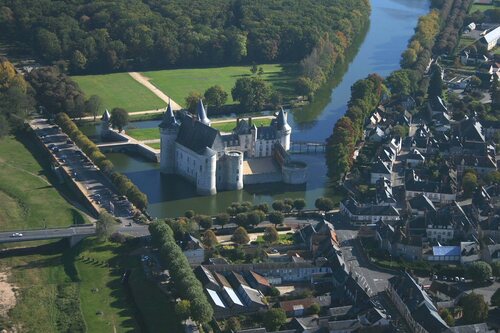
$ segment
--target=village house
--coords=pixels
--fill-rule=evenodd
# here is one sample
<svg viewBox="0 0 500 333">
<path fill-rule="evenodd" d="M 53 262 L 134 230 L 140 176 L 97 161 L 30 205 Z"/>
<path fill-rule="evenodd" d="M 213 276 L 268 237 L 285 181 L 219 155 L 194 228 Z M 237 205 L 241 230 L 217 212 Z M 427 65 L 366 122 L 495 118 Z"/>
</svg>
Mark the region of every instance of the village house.
<svg viewBox="0 0 500 333">
<path fill-rule="evenodd" d="M 400 214 L 392 205 L 359 204 L 359 203 L 353 199 L 346 199 L 340 202 L 340 212 L 347 217 L 352 225 L 357 226 L 361 226 L 374 223 L 380 221 L 391 223 L 394 223 L 400 220 Z"/>
</svg>

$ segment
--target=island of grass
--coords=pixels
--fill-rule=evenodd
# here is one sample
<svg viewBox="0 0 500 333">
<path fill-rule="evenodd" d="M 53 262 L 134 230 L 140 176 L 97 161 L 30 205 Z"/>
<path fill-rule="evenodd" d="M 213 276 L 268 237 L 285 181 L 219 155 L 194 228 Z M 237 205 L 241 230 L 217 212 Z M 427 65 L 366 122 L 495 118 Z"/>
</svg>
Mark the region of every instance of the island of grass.
<svg viewBox="0 0 500 333">
<path fill-rule="evenodd" d="M 56 180 L 52 183 L 50 166 L 44 154 L 26 133 L 17 138 L 10 136 L 0 139 L 0 230 L 42 229 L 48 227 L 67 226 L 73 224 L 85 223 L 86 218 L 61 195 L 70 196 L 63 187 L 54 187 Z"/>
<path fill-rule="evenodd" d="M 130 136 L 139 141 L 154 140 L 160 140 L 160 133 L 159 128 L 155 127 L 153 128 L 134 128 L 126 130 L 126 134 Z M 231 132 L 236 126 L 236 120 L 229 121 L 223 121 L 210 124 L 214 128 L 222 132 Z M 261 126 L 268 126 L 271 122 L 271 118 L 261 118 L 259 119 L 253 119 L 252 122 L 254 124 L 258 127 Z M 149 143 L 147 144 L 156 149 L 159 149 L 159 143 Z M 154 146 L 150 145 L 154 144 Z"/>
<path fill-rule="evenodd" d="M 77 76 L 72 76 L 72 80 L 76 81 L 87 97 L 94 95 L 100 96 L 103 102 L 101 114 L 106 107 L 110 111 L 116 107 L 121 107 L 132 113 L 140 111 L 156 110 L 165 107 L 165 103 L 158 97 L 145 87 L 135 80 L 127 73 L 116 73 L 112 74 L 95 75 Z"/>
</svg>

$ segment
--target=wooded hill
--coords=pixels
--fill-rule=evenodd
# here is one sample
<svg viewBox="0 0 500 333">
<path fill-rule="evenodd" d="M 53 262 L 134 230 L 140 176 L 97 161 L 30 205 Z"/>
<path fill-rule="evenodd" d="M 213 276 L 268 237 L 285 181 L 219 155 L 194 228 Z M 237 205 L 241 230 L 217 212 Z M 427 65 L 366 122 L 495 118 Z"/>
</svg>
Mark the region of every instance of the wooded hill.
<svg viewBox="0 0 500 333">
<path fill-rule="evenodd" d="M 326 32 L 340 51 L 349 44 L 367 20 L 370 9 L 368 0 L 268 0 L 264 1 L 236 0 L 132 0 L 108 1 L 66 0 L 62 1 L 44 0 L 5 0 L 0 8 L 0 31 L 3 36 L 28 43 L 43 60 L 50 62 L 65 60 L 72 72 L 107 72 L 131 68 L 138 69 L 160 67 L 217 65 L 224 64 L 276 62 L 296 62 L 308 56 Z"/>
</svg>

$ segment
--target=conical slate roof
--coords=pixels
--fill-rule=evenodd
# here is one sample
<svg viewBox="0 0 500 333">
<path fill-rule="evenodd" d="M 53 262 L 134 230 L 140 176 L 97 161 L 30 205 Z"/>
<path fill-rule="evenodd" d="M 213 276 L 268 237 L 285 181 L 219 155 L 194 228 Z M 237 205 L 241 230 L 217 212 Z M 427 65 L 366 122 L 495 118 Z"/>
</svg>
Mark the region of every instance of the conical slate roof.
<svg viewBox="0 0 500 333">
<path fill-rule="evenodd" d="M 211 124 L 211 121 L 208 119 L 206 111 L 202 100 L 200 99 L 198 104 L 197 111 L 198 118 L 200 122 L 208 126 L 212 125 Z"/>
<path fill-rule="evenodd" d="M 287 120 L 287 115 L 283 109 L 284 108 L 281 108 L 276 118 L 277 122 L 277 126 L 278 130 L 284 129 L 287 130 L 291 130 L 291 128 L 288 123 Z"/>
<path fill-rule="evenodd" d="M 101 118 L 102 121 L 109 121 L 111 116 L 110 115 L 109 111 L 107 110 L 109 109 L 106 109 Z"/>
<path fill-rule="evenodd" d="M 161 128 L 171 128 L 178 127 L 179 125 L 178 121 L 176 119 L 171 106 L 171 105 L 170 101 L 169 103 L 164 114 L 162 121 L 159 126 Z"/>
</svg>

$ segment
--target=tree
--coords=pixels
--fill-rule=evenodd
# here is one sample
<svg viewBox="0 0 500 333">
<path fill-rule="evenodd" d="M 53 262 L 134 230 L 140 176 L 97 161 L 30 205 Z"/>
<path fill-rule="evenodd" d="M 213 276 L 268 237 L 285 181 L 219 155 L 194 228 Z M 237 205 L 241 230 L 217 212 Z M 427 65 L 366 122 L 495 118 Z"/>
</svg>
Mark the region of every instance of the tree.
<svg viewBox="0 0 500 333">
<path fill-rule="evenodd" d="M 470 264 L 467 268 L 467 273 L 468 277 L 472 279 L 475 282 L 479 282 L 479 283 L 487 281 L 492 275 L 492 270 L 491 266 L 487 263 L 483 261 L 478 261 Z"/>
<path fill-rule="evenodd" d="M 191 310 L 191 315 L 193 319 L 194 320 L 199 323 L 205 323 L 209 322 L 212 318 L 213 314 L 213 310 L 211 306 L 206 299 L 207 298 L 202 299 L 204 298 L 197 297 L 197 298 L 192 299 L 190 308 Z"/>
<path fill-rule="evenodd" d="M 279 235 L 275 227 L 274 226 L 266 227 L 266 228 L 264 232 L 263 238 L 266 243 L 272 244 L 278 241 L 279 237 Z"/>
<path fill-rule="evenodd" d="M 250 73 L 251 71 L 252 75 L 255 75 L 257 73 L 258 69 L 258 67 L 256 63 L 254 62 L 253 62 L 251 67 L 250 69 Z"/>
<path fill-rule="evenodd" d="M 466 172 L 462 180 L 462 187 L 464 191 L 464 195 L 468 197 L 470 197 L 478 185 L 478 180 L 476 174 L 472 172 Z"/>
<path fill-rule="evenodd" d="M 194 91 L 193 91 L 188 94 L 189 95 L 185 98 L 187 110 L 192 114 L 196 114 L 198 104 L 201 99 L 203 99 L 203 97 L 201 93 Z"/>
<path fill-rule="evenodd" d="M 472 87 L 477 88 L 480 86 L 481 86 L 482 82 L 480 78 L 474 75 L 470 78 L 470 80 L 469 82 Z"/>
<path fill-rule="evenodd" d="M 243 245 L 248 243 L 250 240 L 247 232 L 246 229 L 240 226 L 236 229 L 231 238 L 231 242 L 232 241 L 237 244 Z"/>
<path fill-rule="evenodd" d="M 224 332 L 227 333 L 236 332 L 241 330 L 241 325 L 239 319 L 236 317 L 234 316 L 227 319 L 226 318 L 225 324 L 225 328 Z"/>
<path fill-rule="evenodd" d="M 500 276 L 500 261 L 496 261 L 491 264 L 492 271 L 492 275 L 495 277 L 499 278 Z"/>
<path fill-rule="evenodd" d="M 311 314 L 319 314 L 321 310 L 321 308 L 319 304 L 318 303 L 314 303 L 309 307 L 308 312 Z"/>
<path fill-rule="evenodd" d="M 398 70 L 391 73 L 387 80 L 388 85 L 390 89 L 393 94 L 404 95 L 409 95 L 412 91 L 412 83 L 410 79 L 408 70 Z"/>
<path fill-rule="evenodd" d="M 314 82 L 310 79 L 302 76 L 298 78 L 295 84 L 295 91 L 298 95 L 303 96 L 310 96 L 315 90 L 315 86 Z"/>
<path fill-rule="evenodd" d="M 283 211 L 284 207 L 284 202 L 281 200 L 275 200 L 272 204 L 272 208 L 276 211 L 281 211 L 279 212 Z"/>
<path fill-rule="evenodd" d="M 443 83 L 441 75 L 441 70 L 439 66 L 435 65 L 433 65 L 432 73 L 431 76 L 429 84 L 428 91 L 429 98 L 438 97 L 442 97 L 443 89 Z"/>
<path fill-rule="evenodd" d="M 189 301 L 187 300 L 182 300 L 176 304 L 175 307 L 175 313 L 180 320 L 183 321 L 189 318 L 191 314 L 190 311 L 190 307 L 191 305 Z"/>
<path fill-rule="evenodd" d="M 439 313 L 442 319 L 450 326 L 454 326 L 455 324 L 455 320 L 451 313 L 448 311 L 449 310 L 445 308 L 441 310 L 440 309 Z"/>
<path fill-rule="evenodd" d="M 284 217 L 282 213 L 280 212 L 271 212 L 270 214 L 269 212 L 268 218 L 271 223 L 277 225 L 282 224 L 284 220 Z"/>
<path fill-rule="evenodd" d="M 490 302 L 492 306 L 500 307 L 500 288 L 497 288 L 497 289 L 491 297 L 491 298 Z"/>
<path fill-rule="evenodd" d="M 218 243 L 217 237 L 216 237 L 215 233 L 211 230 L 206 230 L 203 235 L 203 244 L 209 248 L 214 248 Z"/>
<path fill-rule="evenodd" d="M 315 207 L 319 210 L 324 212 L 332 210 L 334 207 L 333 201 L 331 199 L 323 197 L 319 197 L 321 198 L 316 199 L 315 203 Z"/>
<path fill-rule="evenodd" d="M 262 110 L 263 106 L 268 100 L 271 90 L 269 86 L 266 82 L 259 78 L 253 77 L 248 78 L 241 78 L 237 80 L 231 92 L 233 99 L 234 100 L 239 102 L 241 107 L 247 112 L 256 112 Z"/>
<path fill-rule="evenodd" d="M 248 218 L 248 217 L 247 213 L 238 213 L 235 217 L 234 219 L 235 223 L 239 226 L 247 226 Z"/>
<path fill-rule="evenodd" d="M 283 309 L 279 308 L 273 308 L 269 310 L 264 314 L 263 322 L 265 327 L 268 331 L 275 331 L 279 330 L 282 325 L 286 322 L 286 315 Z"/>
<path fill-rule="evenodd" d="M 484 322 L 488 316 L 488 306 L 484 299 L 483 295 L 480 295 L 473 292 L 461 298 L 460 303 L 463 309 L 463 319 L 465 323 L 470 324 Z"/>
<path fill-rule="evenodd" d="M 204 215 L 199 215 L 197 218 L 198 223 L 200 226 L 202 228 L 206 230 L 211 228 L 213 223 L 212 219 L 210 216 Z"/>
<path fill-rule="evenodd" d="M 402 54 L 401 65 L 403 68 L 407 68 L 411 66 L 416 62 L 417 58 L 417 54 L 415 50 L 411 48 L 409 48 Z"/>
<path fill-rule="evenodd" d="M 400 136 L 398 137 L 403 138 L 407 136 L 408 134 L 409 129 L 406 127 L 402 125 L 397 125 L 392 129 L 392 133 L 396 136 Z"/>
<path fill-rule="evenodd" d="M 293 208 L 300 212 L 300 211 L 304 209 L 306 205 L 306 201 L 303 199 L 297 199 L 293 201 Z"/>
<path fill-rule="evenodd" d="M 121 132 L 125 126 L 129 123 L 129 117 L 128 113 L 125 109 L 121 108 L 114 108 L 111 113 L 110 123 L 113 128 L 118 129 L 119 132 Z"/>
<path fill-rule="evenodd" d="M 219 213 L 215 218 L 215 223 L 218 225 L 222 226 L 223 229 L 224 225 L 228 224 L 230 220 L 230 218 L 229 214 L 225 213 Z"/>
<path fill-rule="evenodd" d="M 185 217 L 189 219 L 193 218 L 195 215 L 195 214 L 194 210 L 187 210 L 186 212 L 185 210 L 184 217 Z"/>
<path fill-rule="evenodd" d="M 248 213 L 247 214 L 247 219 L 246 224 L 251 226 L 255 226 L 259 224 L 261 221 L 261 214 L 260 214 L 256 211 L 252 211 Z"/>
<path fill-rule="evenodd" d="M 96 222 L 96 233 L 97 237 L 100 241 L 104 241 L 108 239 L 111 234 L 113 234 L 113 233 L 116 228 L 116 222 L 113 216 L 107 212 L 105 211 L 101 211 L 99 215 L 98 219 Z"/>
<path fill-rule="evenodd" d="M 93 117 L 95 122 L 97 115 L 98 115 L 102 105 L 102 100 L 99 96 L 95 95 L 92 95 L 85 103 L 85 112 L 91 114 Z"/>
<path fill-rule="evenodd" d="M 76 49 L 73 53 L 70 63 L 71 67 L 74 72 L 78 72 L 84 70 L 85 68 L 87 63 L 87 59 L 83 53 Z"/>
<path fill-rule="evenodd" d="M 222 105 L 223 105 L 227 102 L 228 94 L 228 93 L 224 91 L 222 87 L 218 85 L 214 85 L 206 90 L 204 94 L 206 104 L 210 106 L 214 106 L 216 109 L 220 109 Z"/>
</svg>

